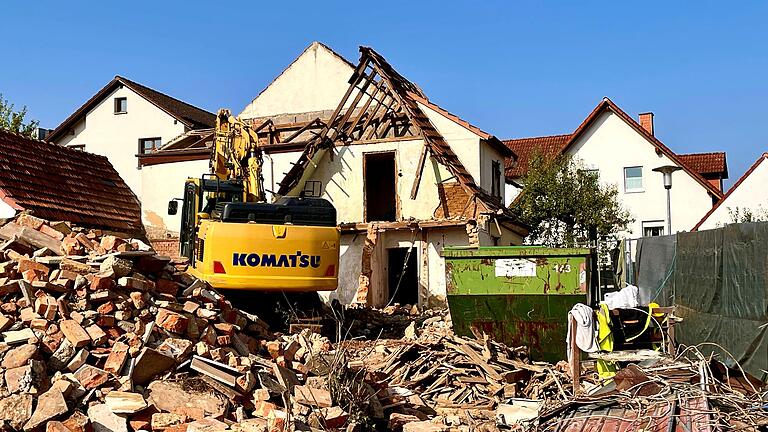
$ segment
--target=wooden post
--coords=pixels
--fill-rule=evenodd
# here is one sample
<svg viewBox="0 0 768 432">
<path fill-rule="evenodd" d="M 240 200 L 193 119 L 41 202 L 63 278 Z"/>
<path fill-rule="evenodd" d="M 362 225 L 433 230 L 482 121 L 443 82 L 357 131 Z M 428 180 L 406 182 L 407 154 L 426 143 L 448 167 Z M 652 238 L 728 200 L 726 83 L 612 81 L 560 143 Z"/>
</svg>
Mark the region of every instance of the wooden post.
<svg viewBox="0 0 768 432">
<path fill-rule="evenodd" d="M 573 389 L 573 396 L 575 397 L 578 393 L 580 387 L 579 383 L 580 375 L 580 356 L 581 352 L 576 342 L 577 321 L 576 321 L 575 317 L 569 315 L 570 337 L 568 342 L 570 347 L 571 356 L 570 361 L 570 368 L 572 377 Z"/>
</svg>

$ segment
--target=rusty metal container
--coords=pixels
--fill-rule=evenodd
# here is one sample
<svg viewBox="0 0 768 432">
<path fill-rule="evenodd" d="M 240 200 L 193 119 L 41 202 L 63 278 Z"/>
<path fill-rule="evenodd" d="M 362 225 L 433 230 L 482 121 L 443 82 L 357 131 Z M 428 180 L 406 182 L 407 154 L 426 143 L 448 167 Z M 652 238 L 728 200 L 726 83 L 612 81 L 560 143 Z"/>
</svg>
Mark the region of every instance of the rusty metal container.
<svg viewBox="0 0 768 432">
<path fill-rule="evenodd" d="M 566 359 L 567 312 L 577 303 L 589 303 L 591 249 L 571 248 L 551 248 L 528 246 L 509 247 L 449 247 L 442 250 L 446 265 L 447 297 L 455 333 L 460 335 L 471 336 L 471 326 L 510 346 L 528 345 L 533 360 L 556 361 Z"/>
</svg>

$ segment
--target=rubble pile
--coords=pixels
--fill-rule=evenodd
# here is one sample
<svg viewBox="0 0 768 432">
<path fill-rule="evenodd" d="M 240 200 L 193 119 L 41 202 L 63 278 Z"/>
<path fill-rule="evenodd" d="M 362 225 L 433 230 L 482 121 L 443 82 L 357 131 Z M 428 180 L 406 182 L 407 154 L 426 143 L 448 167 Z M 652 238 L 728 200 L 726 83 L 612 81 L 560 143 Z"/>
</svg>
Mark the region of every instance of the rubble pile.
<svg viewBox="0 0 768 432">
<path fill-rule="evenodd" d="M 477 430 L 496 430 L 496 408 L 510 398 L 555 398 L 569 390 L 563 387 L 570 383 L 563 363 L 556 366 L 545 363 L 534 363 L 529 360 L 526 347 L 509 348 L 482 335 L 477 340 L 453 335 L 447 312 L 425 319 L 418 328 L 414 322 L 405 331 L 404 338 L 397 340 L 385 339 L 365 341 L 343 341 L 339 347 L 355 353 L 347 364 L 353 369 L 361 368 L 366 371 L 367 380 L 378 389 L 378 401 L 388 417 L 388 430 L 422 431 Z"/>
<path fill-rule="evenodd" d="M 557 431 L 592 430 L 618 431 L 661 430 L 711 431 L 718 430 L 760 431 L 768 429 L 768 389 L 763 382 L 747 374 L 738 366 L 729 368 L 719 361 L 700 352 L 697 347 L 688 347 L 675 358 L 664 356 L 642 360 L 638 353 L 628 352 L 624 357 L 629 363 L 623 365 L 611 379 L 601 381 L 593 369 L 582 376 L 579 394 L 566 400 L 539 404 L 540 409 L 527 419 L 527 425 L 532 429 Z"/>
<path fill-rule="evenodd" d="M 5 240 L 0 248 L 5 258 L 0 264 L 0 378 L 0 421 L 4 430 L 94 430 L 98 431 L 169 430 L 180 424 L 187 430 L 209 430 L 237 425 L 243 430 L 284 430 L 287 403 L 273 404 L 269 400 L 285 401 L 307 373 L 304 364 L 313 353 L 331 350 L 329 340 L 308 331 L 278 338 L 259 318 L 233 307 L 227 299 L 182 271 L 186 264 L 156 255 L 140 241 L 74 227 L 67 223 L 53 223 L 24 214 L 0 227 L 0 237 Z M 344 419 L 344 411 L 323 402 L 321 421 Z M 309 395 L 326 401 L 325 395 L 309 389 Z"/>
</svg>

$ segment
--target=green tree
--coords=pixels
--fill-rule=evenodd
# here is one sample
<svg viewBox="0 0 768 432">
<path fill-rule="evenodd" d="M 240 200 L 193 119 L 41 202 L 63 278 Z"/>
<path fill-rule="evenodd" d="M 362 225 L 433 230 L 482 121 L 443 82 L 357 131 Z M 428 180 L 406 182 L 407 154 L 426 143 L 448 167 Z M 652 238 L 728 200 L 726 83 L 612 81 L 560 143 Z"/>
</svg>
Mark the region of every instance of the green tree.
<svg viewBox="0 0 768 432">
<path fill-rule="evenodd" d="M 536 155 L 531 158 L 528 172 L 523 178 L 523 188 L 518 199 L 509 208 L 533 229 L 528 238 L 528 242 L 555 247 L 569 247 L 581 242 L 597 239 L 624 231 L 633 220 L 629 214 L 618 201 L 618 192 L 615 186 L 601 185 L 597 174 L 593 171 L 583 169 L 580 163 L 568 156 L 562 155 L 554 158 Z"/>
<path fill-rule="evenodd" d="M 768 221 L 768 211 L 759 204 L 757 208 L 741 207 L 727 208 L 730 216 L 730 224 L 737 223 L 762 222 Z"/>
<path fill-rule="evenodd" d="M 14 111 L 14 104 L 11 103 L 3 97 L 2 93 L 0 93 L 0 129 L 10 131 L 28 137 L 32 138 L 40 122 L 33 120 L 34 121 L 24 122 L 27 114 L 27 107 L 23 106 L 19 111 Z"/>
</svg>

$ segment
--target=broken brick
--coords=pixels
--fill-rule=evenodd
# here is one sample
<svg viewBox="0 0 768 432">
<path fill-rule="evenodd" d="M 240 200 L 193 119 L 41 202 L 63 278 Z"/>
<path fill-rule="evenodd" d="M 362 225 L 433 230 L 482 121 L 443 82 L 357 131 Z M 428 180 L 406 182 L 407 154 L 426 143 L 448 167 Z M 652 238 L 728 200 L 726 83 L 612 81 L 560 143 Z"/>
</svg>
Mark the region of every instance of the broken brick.
<svg viewBox="0 0 768 432">
<path fill-rule="evenodd" d="M 66 338 L 77 348 L 87 345 L 91 340 L 89 333 L 75 321 L 70 319 L 68 320 L 64 320 L 60 322 L 60 328 Z"/>
<path fill-rule="evenodd" d="M 158 310 L 156 321 L 157 325 L 158 325 L 169 331 L 180 334 L 184 333 L 187 327 L 189 319 L 184 315 L 162 308 Z"/>
</svg>

